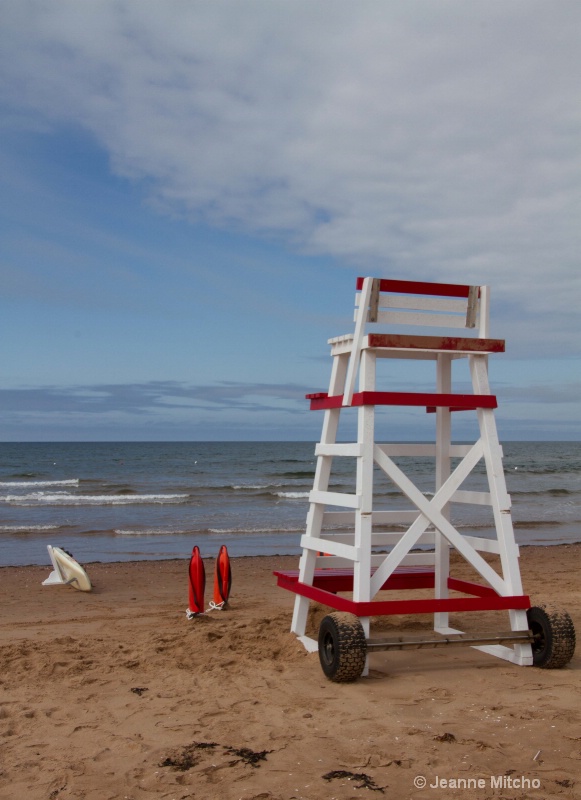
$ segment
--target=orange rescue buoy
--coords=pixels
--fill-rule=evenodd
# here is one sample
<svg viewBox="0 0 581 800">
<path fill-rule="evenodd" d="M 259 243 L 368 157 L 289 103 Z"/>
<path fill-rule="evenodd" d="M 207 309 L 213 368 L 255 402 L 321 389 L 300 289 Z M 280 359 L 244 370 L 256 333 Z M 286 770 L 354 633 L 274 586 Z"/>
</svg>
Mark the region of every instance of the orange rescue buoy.
<svg viewBox="0 0 581 800">
<path fill-rule="evenodd" d="M 204 594 L 206 581 L 204 564 L 200 554 L 198 546 L 194 546 L 189 565 L 189 607 L 186 613 L 189 617 L 204 613 Z"/>
<path fill-rule="evenodd" d="M 214 602 L 215 606 L 225 607 L 227 605 L 231 587 L 232 580 L 231 569 L 227 547 L 222 544 L 216 561 L 215 568 L 214 591 Z"/>
</svg>

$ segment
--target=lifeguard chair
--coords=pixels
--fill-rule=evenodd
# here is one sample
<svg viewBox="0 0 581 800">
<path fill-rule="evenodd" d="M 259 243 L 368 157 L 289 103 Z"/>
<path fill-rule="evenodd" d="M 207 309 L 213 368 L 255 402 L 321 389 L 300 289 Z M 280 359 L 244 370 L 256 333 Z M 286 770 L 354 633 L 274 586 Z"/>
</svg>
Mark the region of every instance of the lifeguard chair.
<svg viewBox="0 0 581 800">
<path fill-rule="evenodd" d="M 575 650 L 575 631 L 568 613 L 544 606 L 533 607 L 523 591 L 516 545 L 495 420 L 496 397 L 491 394 L 488 379 L 488 355 L 504 352 L 504 341 L 489 337 L 489 287 L 366 278 L 358 278 L 354 332 L 331 339 L 332 370 L 328 393 L 307 394 L 312 410 L 324 410 L 322 437 L 316 448 L 317 463 L 305 533 L 301 539 L 302 554 L 298 571 L 277 571 L 278 585 L 297 594 L 291 628 L 309 650 L 317 650 L 324 673 L 335 682 L 353 681 L 367 672 L 367 655 L 370 651 L 465 644 L 520 665 L 554 668 L 567 665 Z M 376 408 L 380 406 L 422 407 L 435 414 L 436 441 L 431 444 L 375 443 Z M 435 393 L 393 391 L 377 385 L 377 359 L 435 361 Z M 433 613 L 435 636 L 425 640 L 416 635 L 387 638 L 370 638 L 370 618 L 374 616 Z M 449 625 L 450 612 L 508 610 L 510 631 L 467 634 Z M 451 514 L 454 504 L 490 507 L 495 539 L 465 534 L 454 525 Z M 431 498 L 417 487 L 395 460 L 426 456 L 434 459 L 434 492 Z M 410 503 L 414 509 L 377 508 L 374 503 L 374 471 L 378 468 Z M 458 411 L 476 412 L 479 436 L 474 444 L 452 444 L 451 414 Z M 335 458 L 355 460 L 355 492 L 349 493 L 329 490 Z M 470 394 L 452 392 L 452 364 L 459 359 L 467 359 L 473 390 Z M 322 620 L 317 641 L 305 635 L 310 601 L 336 609 Z M 456 550 L 484 583 L 459 579 L 450 573 L 450 551 Z M 357 413 L 357 441 L 337 442 L 340 415 Z M 484 461 L 488 491 L 461 488 L 475 467 Z M 427 589 L 434 590 L 429 598 L 389 600 L 380 592 Z M 426 335 L 425 328 L 440 329 L 439 335 Z M 411 334 L 398 332 L 405 325 L 413 326 Z"/>
</svg>

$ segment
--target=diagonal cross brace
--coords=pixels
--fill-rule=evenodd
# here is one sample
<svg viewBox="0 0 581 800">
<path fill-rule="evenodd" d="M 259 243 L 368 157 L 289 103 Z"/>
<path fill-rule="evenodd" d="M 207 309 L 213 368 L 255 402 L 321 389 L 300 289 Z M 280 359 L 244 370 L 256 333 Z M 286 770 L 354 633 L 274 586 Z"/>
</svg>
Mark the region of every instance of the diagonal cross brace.
<svg viewBox="0 0 581 800">
<path fill-rule="evenodd" d="M 417 487 L 376 444 L 374 451 L 374 460 L 388 476 L 418 509 L 420 514 L 387 557 L 377 569 L 371 579 L 371 598 L 375 595 L 425 531 L 430 523 L 441 533 L 500 595 L 506 594 L 505 582 L 489 565 L 472 546 L 468 544 L 449 521 L 442 515 L 441 510 L 480 460 L 484 454 L 482 441 L 478 440 L 431 500 L 427 500 Z"/>
</svg>

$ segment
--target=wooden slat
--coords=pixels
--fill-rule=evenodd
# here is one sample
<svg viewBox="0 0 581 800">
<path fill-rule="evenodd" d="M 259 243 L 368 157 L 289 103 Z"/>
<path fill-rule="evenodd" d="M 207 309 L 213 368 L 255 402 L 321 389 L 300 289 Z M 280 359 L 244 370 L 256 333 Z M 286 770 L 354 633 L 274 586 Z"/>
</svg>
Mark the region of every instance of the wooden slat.
<svg viewBox="0 0 581 800">
<path fill-rule="evenodd" d="M 331 345 L 348 343 L 349 345 L 353 340 L 353 334 L 349 333 L 351 334 L 346 334 L 334 337 L 327 340 L 327 343 Z"/>
<path fill-rule="evenodd" d="M 362 445 L 359 443 L 338 443 L 336 444 L 317 444 L 315 450 L 315 455 L 318 456 L 360 457 L 362 454 Z"/>
<path fill-rule="evenodd" d="M 436 444 L 404 443 L 386 443 L 376 445 L 382 452 L 391 457 L 396 456 L 400 457 L 435 456 L 436 452 Z M 473 445 L 467 444 L 450 444 L 448 453 L 450 457 L 464 457 L 470 450 Z"/>
<path fill-rule="evenodd" d="M 312 490 L 309 494 L 309 502 L 358 509 L 360 506 L 360 497 L 357 495 L 325 491 Z"/>
<path fill-rule="evenodd" d="M 407 524 L 413 522 L 419 513 L 415 510 L 395 510 L 381 510 L 373 511 L 372 516 L 372 525 L 378 525 Z M 351 511 L 325 511 L 324 520 L 325 525 L 339 524 L 346 525 L 353 524 L 354 520 L 354 513 Z"/>
<path fill-rule="evenodd" d="M 425 551 L 424 552 L 410 553 L 403 558 L 400 563 L 402 567 L 410 566 L 414 567 L 423 566 L 430 566 L 433 568 L 435 564 L 435 552 Z M 372 555 L 372 562 L 373 566 L 379 566 L 381 562 L 378 555 Z"/>
<path fill-rule="evenodd" d="M 467 594 L 483 597 L 493 597 L 498 594 L 491 587 L 469 581 L 459 579 L 452 577 L 448 577 L 447 585 L 449 589 Z"/>
<path fill-rule="evenodd" d="M 479 287 L 471 285 L 468 297 L 466 316 L 466 322 L 465 324 L 467 328 L 475 328 L 476 324 L 478 308 Z"/>
<path fill-rule="evenodd" d="M 473 547 L 476 551 L 498 554 L 500 553 L 500 546 L 497 539 L 486 539 L 482 537 L 478 537 L 467 535 L 464 536 L 465 541 Z M 515 545 L 516 552 L 518 557 L 519 551 L 519 546 Z"/>
<path fill-rule="evenodd" d="M 531 605 L 530 597 L 522 595 L 516 596 L 472 597 L 458 597 L 443 599 L 381 601 L 357 602 L 313 586 L 309 586 L 296 580 L 286 578 L 280 575 L 277 582 L 278 586 L 339 611 L 344 611 L 363 617 L 379 615 L 426 614 L 441 612 L 456 612 L 513 609 L 528 609 Z"/>
<path fill-rule="evenodd" d="M 423 326 L 436 327 L 460 328 L 465 329 L 465 317 L 462 315 L 437 314 L 419 311 L 400 312 L 396 311 L 378 311 L 377 322 L 381 324 L 393 324 Z"/>
<path fill-rule="evenodd" d="M 476 410 L 477 406 L 464 406 L 460 407 L 451 407 L 448 409 L 452 412 L 464 411 L 469 410 Z M 426 413 L 436 413 L 436 406 L 426 406 Z"/>
<path fill-rule="evenodd" d="M 434 457 L 436 453 L 436 448 L 435 444 L 428 444 L 412 443 L 410 444 L 391 443 L 387 444 L 376 444 L 384 453 L 390 456 L 418 457 Z"/>
<path fill-rule="evenodd" d="M 328 552 L 332 555 L 347 559 L 352 562 L 356 562 L 360 560 L 360 548 L 340 542 L 331 542 L 315 537 L 311 537 L 305 534 L 301 537 L 300 546 L 305 550 L 314 550 L 318 552 Z"/>
<path fill-rule="evenodd" d="M 433 588 L 435 574 L 433 564 L 398 567 L 381 588 L 386 591 L 406 589 Z M 346 567 L 334 568 L 327 566 L 316 569 L 313 576 L 312 586 L 323 588 L 333 592 L 340 591 L 346 592 L 353 590 L 354 576 L 354 568 L 352 564 Z M 300 570 L 276 570 L 273 574 L 282 578 L 299 582 L 300 576 Z M 480 596 L 488 596 L 492 590 L 475 584 L 476 590 L 468 592 Z M 319 563 L 330 564 L 330 557 L 322 557 Z"/>
<path fill-rule="evenodd" d="M 373 512 L 372 519 L 373 524 L 376 525 L 411 524 L 417 517 L 419 512 L 415 509 L 411 510 L 393 509 L 395 510 L 377 510 Z"/>
<path fill-rule="evenodd" d="M 484 339 L 461 337 L 446 337 L 414 335 L 369 333 L 367 339 L 367 347 L 372 348 L 388 348 L 434 350 L 482 353 L 496 353 L 505 351 L 505 341 L 500 339 Z"/>
<path fill-rule="evenodd" d="M 374 531 L 371 535 L 371 546 L 376 547 L 393 546 L 401 539 L 405 532 L 403 529 L 397 530 Z M 331 542 L 336 541 L 348 544 L 354 542 L 354 533 L 350 532 L 333 532 L 325 529 L 318 537 L 322 540 Z M 434 544 L 435 532 L 431 531 L 425 533 L 418 539 L 417 544 L 427 545 L 431 546 Z M 410 524 L 414 522 L 418 515 L 417 512 L 409 512 L 411 517 L 407 522 Z M 382 554 L 383 560 L 386 554 Z M 325 546 L 320 549 L 325 550 Z"/>
<path fill-rule="evenodd" d="M 375 405 L 392 405 L 415 406 L 433 405 L 437 407 L 454 407 L 470 409 L 479 408 L 497 408 L 497 401 L 495 395 L 467 395 L 453 394 L 390 392 L 361 392 L 354 395 L 352 406 Z"/>
<path fill-rule="evenodd" d="M 486 408 L 493 409 L 497 407 L 496 395 L 474 395 L 398 392 L 367 392 L 354 393 L 351 406 L 355 407 L 367 405 L 411 406 L 415 407 L 430 406 L 473 410 L 477 408 Z M 311 410 L 321 410 L 342 407 L 344 398 L 340 395 L 330 397 L 323 393 L 305 395 L 311 402 L 310 406 Z"/>
<path fill-rule="evenodd" d="M 369 307 L 368 320 L 369 322 L 373 322 L 377 321 L 377 316 L 379 307 L 380 289 L 380 282 L 378 279 L 374 279 L 373 281 Z"/>
<path fill-rule="evenodd" d="M 410 554 L 402 560 L 402 566 L 413 567 L 413 568 L 424 567 L 434 568 L 434 553 L 429 551 Z M 317 569 L 336 568 L 344 568 L 349 567 L 353 568 L 353 562 L 336 556 L 328 555 L 317 557 L 316 564 Z M 380 565 L 381 561 L 384 556 L 379 554 L 371 554 L 371 567 L 375 568 Z"/>
<path fill-rule="evenodd" d="M 380 289 L 382 292 L 387 291 L 412 294 L 417 294 L 454 297 L 463 297 L 467 298 L 471 287 L 468 285 L 437 283 L 422 282 L 388 279 L 380 279 Z M 364 278 L 358 276 L 356 284 L 357 291 L 362 289 Z"/>
<path fill-rule="evenodd" d="M 490 506 L 492 502 L 490 492 L 459 490 L 451 498 L 452 502 L 468 504 L 483 505 Z"/>
<path fill-rule="evenodd" d="M 465 325 L 467 310 L 467 302 L 465 299 L 447 298 L 428 296 L 384 294 L 379 295 L 378 304 L 376 311 L 398 309 L 414 310 L 422 312 L 432 311 L 435 312 L 448 312 L 462 317 Z M 361 294 L 356 294 L 356 308 L 360 303 Z M 368 322 L 377 321 L 377 315 L 373 320 L 369 315 Z"/>
<path fill-rule="evenodd" d="M 451 444 L 449 448 L 449 453 L 450 457 L 464 457 L 470 450 L 472 445 L 468 444 Z"/>
</svg>

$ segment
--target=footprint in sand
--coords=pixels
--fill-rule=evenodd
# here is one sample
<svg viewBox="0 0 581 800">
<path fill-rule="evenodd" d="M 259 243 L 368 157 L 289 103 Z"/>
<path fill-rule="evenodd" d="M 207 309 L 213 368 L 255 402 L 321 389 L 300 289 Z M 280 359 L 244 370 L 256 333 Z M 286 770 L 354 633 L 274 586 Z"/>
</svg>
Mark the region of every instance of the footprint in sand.
<svg viewBox="0 0 581 800">
<path fill-rule="evenodd" d="M 447 703 L 452 702 L 454 695 L 448 690 L 442 687 L 430 687 L 422 693 L 418 702 L 422 702 L 426 700 L 436 700 L 443 701 Z"/>
</svg>

